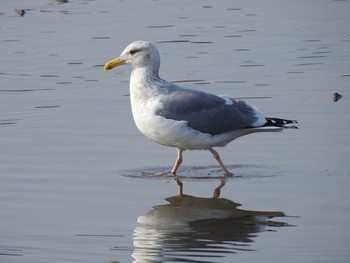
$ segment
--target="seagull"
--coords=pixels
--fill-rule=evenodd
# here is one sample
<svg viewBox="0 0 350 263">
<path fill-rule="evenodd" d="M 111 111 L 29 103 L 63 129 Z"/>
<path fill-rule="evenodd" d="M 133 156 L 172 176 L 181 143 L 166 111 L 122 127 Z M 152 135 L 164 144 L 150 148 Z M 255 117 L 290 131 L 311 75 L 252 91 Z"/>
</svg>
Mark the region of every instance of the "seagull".
<svg viewBox="0 0 350 263">
<path fill-rule="evenodd" d="M 242 100 L 237 100 L 229 97 L 216 95 L 196 90 L 180 87 L 159 77 L 160 55 L 155 45 L 147 41 L 135 41 L 127 46 L 118 58 L 108 61 L 104 66 L 104 70 L 110 70 L 121 65 L 130 64 L 133 68 L 130 78 L 130 96 L 132 112 L 135 123 L 140 132 L 153 141 L 162 145 L 177 148 L 177 158 L 171 172 L 175 176 L 183 160 L 182 154 L 184 150 L 209 150 L 220 166 L 225 176 L 232 175 L 223 163 L 217 151 L 212 148 L 221 147 L 242 136 L 258 132 L 276 132 L 281 131 L 289 125 L 298 121 L 265 117 L 258 108 Z"/>
</svg>

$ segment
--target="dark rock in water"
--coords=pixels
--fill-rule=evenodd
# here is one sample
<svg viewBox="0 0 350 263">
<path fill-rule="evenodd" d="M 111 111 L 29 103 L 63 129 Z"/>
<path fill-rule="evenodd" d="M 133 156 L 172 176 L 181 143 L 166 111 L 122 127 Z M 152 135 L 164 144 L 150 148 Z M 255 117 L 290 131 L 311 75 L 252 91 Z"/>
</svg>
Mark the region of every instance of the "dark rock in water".
<svg viewBox="0 0 350 263">
<path fill-rule="evenodd" d="M 333 101 L 336 102 L 342 98 L 342 95 L 336 92 L 334 93 L 333 94 Z"/>
<path fill-rule="evenodd" d="M 16 13 L 20 15 L 22 17 L 23 17 L 25 13 L 26 13 L 24 9 L 15 9 Z"/>
</svg>

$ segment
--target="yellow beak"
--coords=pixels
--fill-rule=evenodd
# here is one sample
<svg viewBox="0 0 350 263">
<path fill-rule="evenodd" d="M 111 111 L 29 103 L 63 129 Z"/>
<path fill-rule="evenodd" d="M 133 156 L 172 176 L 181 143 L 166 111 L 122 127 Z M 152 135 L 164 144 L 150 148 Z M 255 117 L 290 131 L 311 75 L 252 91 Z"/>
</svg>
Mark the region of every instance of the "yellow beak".
<svg viewBox="0 0 350 263">
<path fill-rule="evenodd" d="M 126 60 L 119 58 L 117 58 L 107 62 L 104 66 L 104 70 L 110 70 L 114 68 L 115 67 L 117 67 L 126 63 Z"/>
</svg>

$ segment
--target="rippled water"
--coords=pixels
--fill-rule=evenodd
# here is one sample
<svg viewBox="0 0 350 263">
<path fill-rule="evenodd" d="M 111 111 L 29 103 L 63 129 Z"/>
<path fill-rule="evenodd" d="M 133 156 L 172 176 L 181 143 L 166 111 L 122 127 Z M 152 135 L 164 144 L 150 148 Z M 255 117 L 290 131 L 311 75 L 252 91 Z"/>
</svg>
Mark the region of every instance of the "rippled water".
<svg viewBox="0 0 350 263">
<path fill-rule="evenodd" d="M 268 262 L 348 262 L 350 237 L 347 230 L 350 217 L 349 197 L 350 171 L 349 107 L 350 47 L 350 1 L 344 1 L 164 1 L 133 1 L 93 0 L 61 1 L 47 0 L 25 1 L 14 0 L 1 2 L 0 22 L 0 262 Z M 234 176 L 226 180 L 222 179 L 220 170 L 208 152 L 184 152 L 184 163 L 177 180 L 167 174 L 176 158 L 175 150 L 157 145 L 140 135 L 133 122 L 130 109 L 128 86 L 130 67 L 126 66 L 105 73 L 102 68 L 105 62 L 119 55 L 126 45 L 137 39 L 150 40 L 158 46 L 162 59 L 161 76 L 179 85 L 248 100 L 270 116 L 298 119 L 299 129 L 276 134 L 258 134 L 242 138 L 218 151 Z"/>
</svg>

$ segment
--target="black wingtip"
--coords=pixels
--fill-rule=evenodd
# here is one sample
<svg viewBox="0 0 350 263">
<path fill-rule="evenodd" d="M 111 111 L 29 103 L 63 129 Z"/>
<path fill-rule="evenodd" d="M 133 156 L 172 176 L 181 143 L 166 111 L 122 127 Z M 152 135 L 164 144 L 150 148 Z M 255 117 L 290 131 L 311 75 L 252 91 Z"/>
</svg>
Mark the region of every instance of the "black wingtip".
<svg viewBox="0 0 350 263">
<path fill-rule="evenodd" d="M 298 121 L 294 120 L 290 120 L 278 118 L 272 118 L 268 117 L 267 119 L 266 117 L 266 122 L 264 126 L 270 126 L 285 127 L 285 125 L 288 125 L 294 123 L 298 123 Z M 295 126 L 286 126 L 289 127 L 293 127 L 298 128 Z"/>
</svg>

